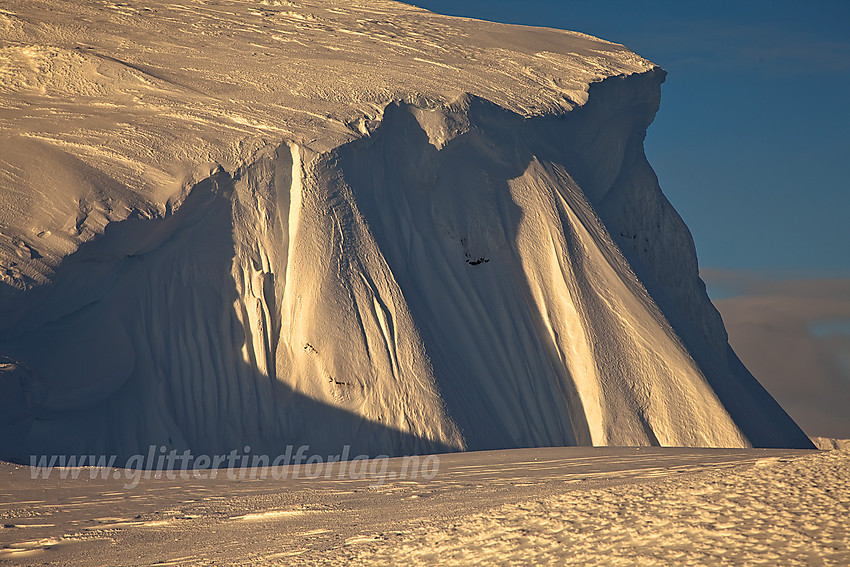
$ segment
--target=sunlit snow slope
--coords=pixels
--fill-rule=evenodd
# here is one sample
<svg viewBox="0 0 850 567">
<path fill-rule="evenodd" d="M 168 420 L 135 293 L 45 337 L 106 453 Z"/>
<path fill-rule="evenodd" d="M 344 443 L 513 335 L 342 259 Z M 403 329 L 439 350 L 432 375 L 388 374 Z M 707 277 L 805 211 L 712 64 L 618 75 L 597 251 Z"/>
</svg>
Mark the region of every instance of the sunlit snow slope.
<svg viewBox="0 0 850 567">
<path fill-rule="evenodd" d="M 392 2 L 215 0 L 96 2 L 6 0 L 0 14 L 0 458 L 25 459 L 32 453 L 145 453 L 150 444 L 210 453 L 250 446 L 252 452 L 280 453 L 287 444 L 308 444 L 317 452 L 399 453 L 547 445 L 811 446 L 808 439 L 744 368 L 728 346 L 722 322 L 704 292 L 689 231 L 662 194 L 642 149 L 644 134 L 658 107 L 664 71 L 620 46 L 577 33 L 448 18 Z"/>
</svg>

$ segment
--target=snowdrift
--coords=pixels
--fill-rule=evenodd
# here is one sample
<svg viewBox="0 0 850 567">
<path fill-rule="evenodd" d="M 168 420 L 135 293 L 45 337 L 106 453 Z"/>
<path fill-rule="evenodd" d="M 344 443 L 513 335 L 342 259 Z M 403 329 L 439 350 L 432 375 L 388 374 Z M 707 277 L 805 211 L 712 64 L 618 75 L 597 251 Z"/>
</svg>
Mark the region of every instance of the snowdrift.
<svg viewBox="0 0 850 567">
<path fill-rule="evenodd" d="M 7 30 L 0 124 L 4 130 L 0 195 L 0 458 L 25 461 L 30 454 L 90 453 L 145 454 L 150 445 L 217 455 L 249 445 L 252 453 L 278 454 L 287 444 L 309 444 L 316 453 L 338 453 L 343 444 L 370 455 L 556 445 L 618 445 L 812 447 L 811 442 L 738 361 L 699 277 L 690 232 L 663 195 L 642 149 L 646 130 L 658 108 L 664 72 L 621 47 L 579 34 L 452 19 L 390 2 L 369 9 L 347 2 L 279 6 L 221 0 L 188 13 L 175 4 L 124 4 L 80 11 L 68 1 L 51 13 L 20 1 L 1 13 Z M 307 41 L 269 43 L 276 33 L 297 40 Z M 160 36 L 146 37 L 144 28 L 154 24 Z"/>
</svg>

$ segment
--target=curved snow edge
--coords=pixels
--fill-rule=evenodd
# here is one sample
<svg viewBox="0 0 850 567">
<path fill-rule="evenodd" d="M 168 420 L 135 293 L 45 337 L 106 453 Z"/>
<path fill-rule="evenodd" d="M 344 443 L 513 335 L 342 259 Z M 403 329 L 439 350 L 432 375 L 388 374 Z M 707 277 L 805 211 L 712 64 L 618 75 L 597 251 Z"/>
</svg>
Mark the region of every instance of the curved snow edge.
<svg viewBox="0 0 850 567">
<path fill-rule="evenodd" d="M 330 453 L 349 442 L 357 452 L 393 454 L 521 446 L 578 444 L 812 447 L 807 438 L 743 368 L 729 362 L 725 334 L 697 276 L 692 238 L 661 192 L 643 153 L 642 140 L 658 106 L 663 70 L 594 82 L 587 103 L 561 116 L 524 118 L 472 96 L 432 109 L 396 102 L 386 107 L 381 125 L 369 136 L 319 155 L 294 144 L 283 144 L 231 175 L 221 171 L 194 185 L 184 202 L 159 219 L 116 222 L 61 263 L 52 284 L 15 297 L 20 323 L 3 333 L 0 351 L 13 359 L 2 380 L 7 408 L 0 456 L 23 459 L 28 453 L 137 452 L 152 444 L 213 454 L 246 445 L 272 454 L 288 444 L 305 444 Z"/>
</svg>

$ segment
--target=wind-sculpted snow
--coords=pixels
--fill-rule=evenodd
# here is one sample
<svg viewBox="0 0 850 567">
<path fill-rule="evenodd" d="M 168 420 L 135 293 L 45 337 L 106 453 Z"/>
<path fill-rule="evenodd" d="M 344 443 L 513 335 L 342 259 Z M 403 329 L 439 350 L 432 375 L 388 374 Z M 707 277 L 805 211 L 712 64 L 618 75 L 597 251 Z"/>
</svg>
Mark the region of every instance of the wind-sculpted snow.
<svg viewBox="0 0 850 567">
<path fill-rule="evenodd" d="M 580 34 L 448 18 L 391 2 L 256 3 L 223 1 L 187 4 L 143 3 L 8 3 L 0 13 L 3 37 L 0 83 L 0 175 L 0 381 L 3 429 L 0 457 L 22 459 L 33 453 L 139 453 L 152 444 L 216 454 L 250 445 L 255 454 L 305 442 L 322 454 L 350 443 L 355 451 L 376 454 L 551 445 L 811 446 L 810 442 L 737 360 L 698 274 L 689 231 L 661 193 L 641 143 L 658 107 L 663 71 L 622 47 Z"/>
</svg>

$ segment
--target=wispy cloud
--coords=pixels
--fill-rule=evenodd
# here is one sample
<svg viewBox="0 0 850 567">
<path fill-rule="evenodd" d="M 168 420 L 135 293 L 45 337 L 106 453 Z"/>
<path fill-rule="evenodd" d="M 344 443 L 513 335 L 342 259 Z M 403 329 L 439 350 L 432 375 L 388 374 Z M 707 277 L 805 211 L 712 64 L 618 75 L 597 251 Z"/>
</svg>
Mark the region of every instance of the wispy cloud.
<svg viewBox="0 0 850 567">
<path fill-rule="evenodd" d="M 701 275 L 710 285 L 733 288 L 739 292 L 737 296 L 715 301 L 729 333 L 731 344 L 748 368 L 802 427 L 811 435 L 817 435 L 850 438 L 850 325 L 850 278 L 776 280 L 763 273 L 739 272 L 724 270 L 706 270 Z"/>
</svg>

